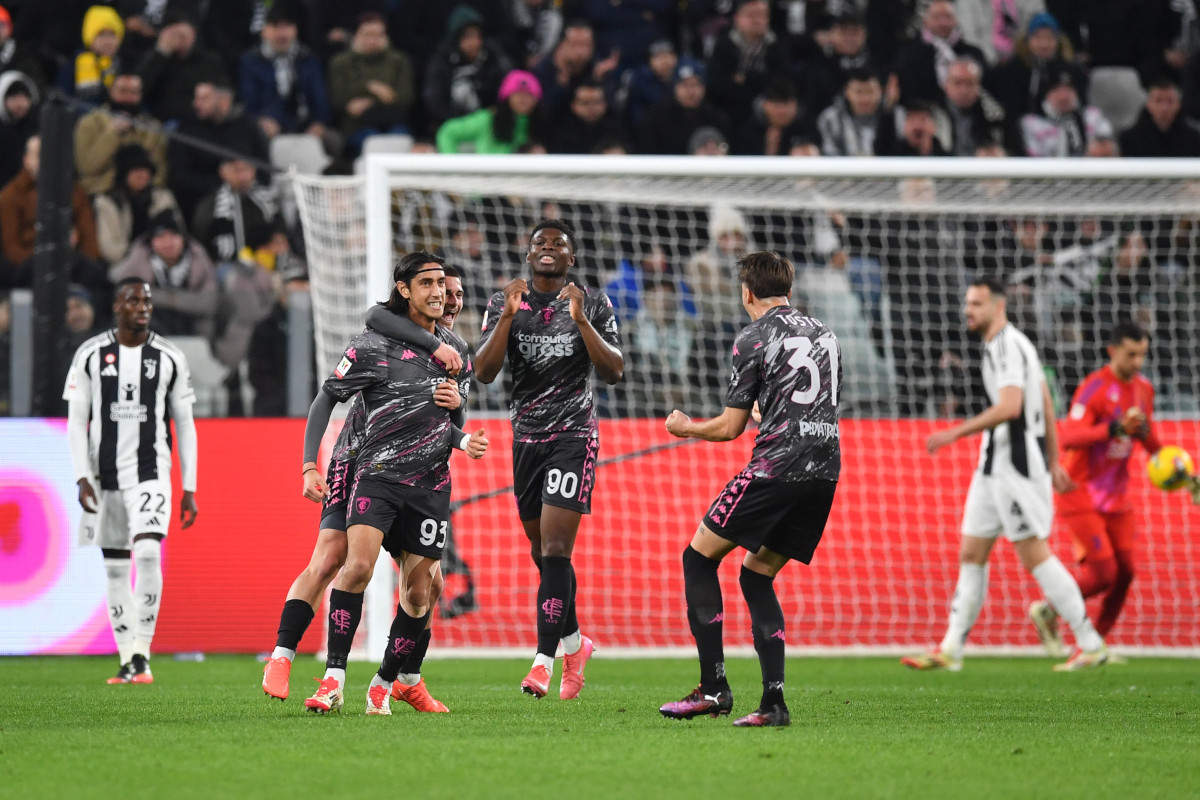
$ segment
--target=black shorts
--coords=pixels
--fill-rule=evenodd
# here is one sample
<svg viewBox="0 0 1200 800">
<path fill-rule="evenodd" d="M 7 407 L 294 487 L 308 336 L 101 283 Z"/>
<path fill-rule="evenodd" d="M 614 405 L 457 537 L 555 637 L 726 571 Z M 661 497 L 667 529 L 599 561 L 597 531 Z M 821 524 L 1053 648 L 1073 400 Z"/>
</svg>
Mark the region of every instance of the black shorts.
<svg viewBox="0 0 1200 800">
<path fill-rule="evenodd" d="M 539 519 L 543 504 L 590 514 L 590 502 L 595 483 L 596 465 L 599 444 L 598 437 L 592 436 L 587 438 L 566 438 L 544 443 L 513 443 L 514 492 L 516 496 L 519 518 L 523 521 Z"/>
<path fill-rule="evenodd" d="M 328 529 L 346 531 L 346 511 L 354 473 L 354 462 L 349 460 L 330 460 L 327 478 L 328 493 L 324 499 L 319 530 Z"/>
<path fill-rule="evenodd" d="M 404 552 L 440 560 L 447 540 L 450 517 L 450 493 L 400 484 L 387 479 L 365 476 L 356 481 L 349 500 L 346 522 L 347 528 L 354 525 L 367 525 L 385 532 L 383 547 L 396 559 Z"/>
<path fill-rule="evenodd" d="M 764 547 L 787 558 L 809 564 L 820 541 L 832 506 L 837 482 L 825 480 L 784 481 L 755 478 L 744 469 L 730 481 L 710 507 L 703 520 L 704 525 L 715 533 L 753 553 Z"/>
</svg>

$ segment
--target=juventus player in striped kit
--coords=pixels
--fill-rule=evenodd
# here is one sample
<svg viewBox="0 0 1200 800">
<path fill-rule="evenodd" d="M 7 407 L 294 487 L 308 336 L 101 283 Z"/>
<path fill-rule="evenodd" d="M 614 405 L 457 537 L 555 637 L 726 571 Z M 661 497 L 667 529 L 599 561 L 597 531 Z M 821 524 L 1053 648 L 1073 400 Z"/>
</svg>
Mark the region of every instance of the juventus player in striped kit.
<svg viewBox="0 0 1200 800">
<path fill-rule="evenodd" d="M 837 403 L 841 381 L 840 344 L 827 325 L 789 306 L 795 267 L 779 253 L 764 251 L 746 254 L 738 262 L 742 304 L 752 320 L 736 337 L 733 349 L 733 371 L 722 415 L 700 423 L 675 409 L 666 420 L 666 428 L 673 436 L 719 442 L 735 439 L 744 431 L 756 403 L 761 413 L 761 423 L 749 464 L 728 483 L 709 509 L 682 556 L 687 614 L 700 659 L 701 684 L 686 698 L 660 706 L 662 716 L 677 719 L 730 714 L 734 699 L 725 675 L 723 648 L 723 601 L 718 572 L 721 561 L 739 546 L 746 550 L 739 581 L 751 617 L 754 645 L 761 663 L 763 694 L 757 710 L 733 722 L 738 727 L 777 727 L 791 724 L 783 693 L 785 661 L 784 616 L 772 581 L 790 559 L 809 564 L 821 539 L 834 497 L 841 464 Z"/>
<path fill-rule="evenodd" d="M 148 329 L 153 308 L 150 286 L 137 277 L 120 281 L 115 290 L 114 313 L 118 327 L 85 341 L 75 353 L 63 394 L 69 404 L 68 429 L 71 457 L 79 489 L 78 500 L 86 512 L 99 512 L 94 541 L 102 550 L 106 572 L 109 615 L 122 666 L 108 684 L 154 682 L 148 660 L 162 596 L 161 544 L 168 531 L 171 511 L 171 419 L 175 423 L 181 467 L 183 493 L 179 508 L 181 526 L 188 529 L 196 520 L 197 439 L 192 413 L 194 395 L 187 362 L 178 348 Z M 131 587 L 131 556 L 137 567 L 136 581 Z"/>
<path fill-rule="evenodd" d="M 901 663 L 911 668 L 961 670 L 963 645 L 982 607 L 986 592 L 989 555 L 997 537 L 1002 534 L 1012 542 L 1023 566 L 1034 576 L 1048 601 L 1073 630 L 1078 647 L 1071 659 L 1053 666 L 1056 671 L 1075 671 L 1103 665 L 1108 650 L 1087 616 L 1084 600 L 1075 579 L 1047 545 L 1053 512 L 1053 491 L 1068 491 L 1074 484 L 1058 461 L 1058 444 L 1052 403 L 1037 353 L 1029 339 L 1006 320 L 1005 287 L 991 278 L 973 280 L 966 293 L 965 315 L 969 332 L 981 335 L 985 343 L 982 377 L 991 407 L 959 425 L 933 433 L 926 442 L 931 455 L 962 437 L 983 431 L 980 461 L 969 488 L 963 514 L 959 577 L 951 607 L 948 629 L 940 646 L 930 653 L 902 658 Z"/>
</svg>

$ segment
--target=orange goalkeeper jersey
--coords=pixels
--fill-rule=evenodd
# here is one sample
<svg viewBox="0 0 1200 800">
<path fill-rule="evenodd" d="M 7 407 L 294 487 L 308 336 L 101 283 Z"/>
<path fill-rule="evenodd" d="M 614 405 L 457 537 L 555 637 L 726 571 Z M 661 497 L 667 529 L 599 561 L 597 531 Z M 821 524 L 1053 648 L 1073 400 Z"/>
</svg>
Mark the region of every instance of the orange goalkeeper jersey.
<svg viewBox="0 0 1200 800">
<path fill-rule="evenodd" d="M 1135 439 L 1122 435 L 1110 438 L 1110 425 L 1119 421 L 1129 409 L 1137 407 L 1147 416 L 1147 434 L 1140 442 L 1151 454 L 1160 447 L 1152 422 L 1154 390 L 1148 380 L 1140 374 L 1127 381 L 1121 381 L 1107 365 L 1088 376 L 1076 390 L 1068 417 L 1061 423 L 1059 440 L 1063 453 L 1063 465 L 1079 488 L 1059 497 L 1059 509 L 1063 514 L 1092 509 L 1107 513 L 1128 509 L 1129 462 Z"/>
</svg>

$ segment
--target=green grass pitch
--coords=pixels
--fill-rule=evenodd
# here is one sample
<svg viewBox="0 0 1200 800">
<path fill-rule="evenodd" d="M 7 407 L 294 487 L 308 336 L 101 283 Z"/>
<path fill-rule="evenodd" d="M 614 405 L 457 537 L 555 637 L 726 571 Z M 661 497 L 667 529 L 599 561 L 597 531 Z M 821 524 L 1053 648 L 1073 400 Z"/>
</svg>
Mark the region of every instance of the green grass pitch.
<svg viewBox="0 0 1200 800">
<path fill-rule="evenodd" d="M 371 665 L 351 663 L 347 706 L 340 715 L 316 717 L 302 708 L 323 668 L 315 659 L 302 655 L 292 673 L 292 696 L 284 703 L 268 699 L 260 690 L 261 665 L 249 657 L 219 656 L 200 663 L 176 662 L 165 655 L 154 660 L 155 685 L 106 686 L 115 658 L 0 658 L 0 796 L 15 798 L 334 798 L 654 798 L 1054 798 L 1194 798 L 1200 796 L 1200 664 L 1193 660 L 1143 659 L 1078 674 L 1051 673 L 1048 659 L 973 658 L 959 674 L 910 672 L 891 658 L 791 658 L 786 689 L 793 722 L 788 729 L 735 730 L 727 718 L 680 722 L 661 719 L 656 707 L 691 691 L 698 671 L 690 660 L 593 660 L 580 701 L 558 701 L 556 677 L 549 697 L 537 701 L 518 692 L 526 661 L 430 660 L 423 672 L 435 695 L 450 705 L 450 715 L 420 715 L 398 702 L 390 719 L 362 714 Z M 754 710 L 760 691 L 757 662 L 740 658 L 728 664 L 737 715 Z"/>
</svg>

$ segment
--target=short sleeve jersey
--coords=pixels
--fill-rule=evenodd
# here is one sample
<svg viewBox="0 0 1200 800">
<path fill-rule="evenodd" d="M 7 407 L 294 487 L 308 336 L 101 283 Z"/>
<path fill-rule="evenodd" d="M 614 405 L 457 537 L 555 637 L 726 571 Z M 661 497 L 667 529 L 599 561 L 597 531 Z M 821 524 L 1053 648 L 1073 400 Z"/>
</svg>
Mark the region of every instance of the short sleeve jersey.
<svg viewBox="0 0 1200 800">
<path fill-rule="evenodd" d="M 592 387 L 592 364 L 577 324 L 571 318 L 568 299 L 559 300 L 556 293 L 529 291 L 511 325 L 506 351 L 512 378 L 510 413 L 514 442 L 543 442 L 565 437 L 586 438 L 598 435 Z M 608 297 L 601 289 L 585 288 L 584 315 L 604 340 L 614 347 L 620 347 L 618 324 Z M 504 292 L 497 292 L 489 300 L 482 328 L 481 346 L 485 343 L 504 309 Z"/>
<path fill-rule="evenodd" d="M 789 481 L 812 480 L 837 480 L 840 473 L 840 443 L 837 406 L 842 377 L 840 346 L 835 335 L 824 323 L 786 305 L 773 308 L 741 330 L 733 347 L 733 370 L 726 398 L 726 407 L 750 410 L 757 400 L 762 418 L 748 467 L 753 477 Z"/>
<path fill-rule="evenodd" d="M 1031 341 L 1013 325 L 1007 324 L 985 345 L 982 372 L 983 383 L 990 403 L 999 403 L 999 389 L 1015 386 L 1023 391 L 1022 411 L 1016 418 L 998 425 L 985 433 L 981 445 L 979 469 L 985 476 L 999 472 L 1014 473 L 1027 478 L 1041 478 L 1048 474 L 1045 452 L 1045 412 L 1043 390 L 1044 377 L 1041 362 Z"/>
<path fill-rule="evenodd" d="M 1135 440 L 1128 437 L 1117 437 L 1092 444 L 1085 448 L 1064 449 L 1063 463 L 1073 481 L 1085 489 L 1094 509 L 1106 513 L 1121 511 L 1130 507 L 1127 495 L 1129 480 L 1129 463 Z M 1091 426 L 1119 421 L 1130 408 L 1140 408 L 1152 429 L 1155 391 L 1149 381 L 1141 374 L 1128 381 L 1120 381 L 1107 365 L 1086 378 L 1076 390 L 1068 417 L 1063 424 L 1064 429 L 1076 425 Z M 1157 448 L 1157 438 L 1146 440 L 1147 450 Z"/>
<path fill-rule="evenodd" d="M 365 475 L 394 480 L 398 483 L 441 491 L 450 491 L 449 459 L 452 427 L 449 411 L 434 404 L 433 389 L 448 377 L 444 366 L 432 356 L 368 330 L 353 339 L 332 375 L 324 383 L 323 390 L 341 403 L 360 393 L 365 415 L 365 426 L 356 459 L 356 479 Z M 464 404 L 469 393 L 472 367 L 465 342 L 455 334 L 438 326 L 436 335 L 459 351 L 465 366 L 456 379 Z"/>
<path fill-rule="evenodd" d="M 75 353 L 64 388 L 63 399 L 88 401 L 90 408 L 88 433 L 90 462 L 103 490 L 126 490 L 148 480 L 170 479 L 172 438 L 170 424 L 175 412 L 193 404 L 195 396 L 186 359 L 178 348 L 158 334 L 151 333 L 144 344 L 129 348 L 120 344 L 113 329 L 85 341 Z"/>
</svg>

